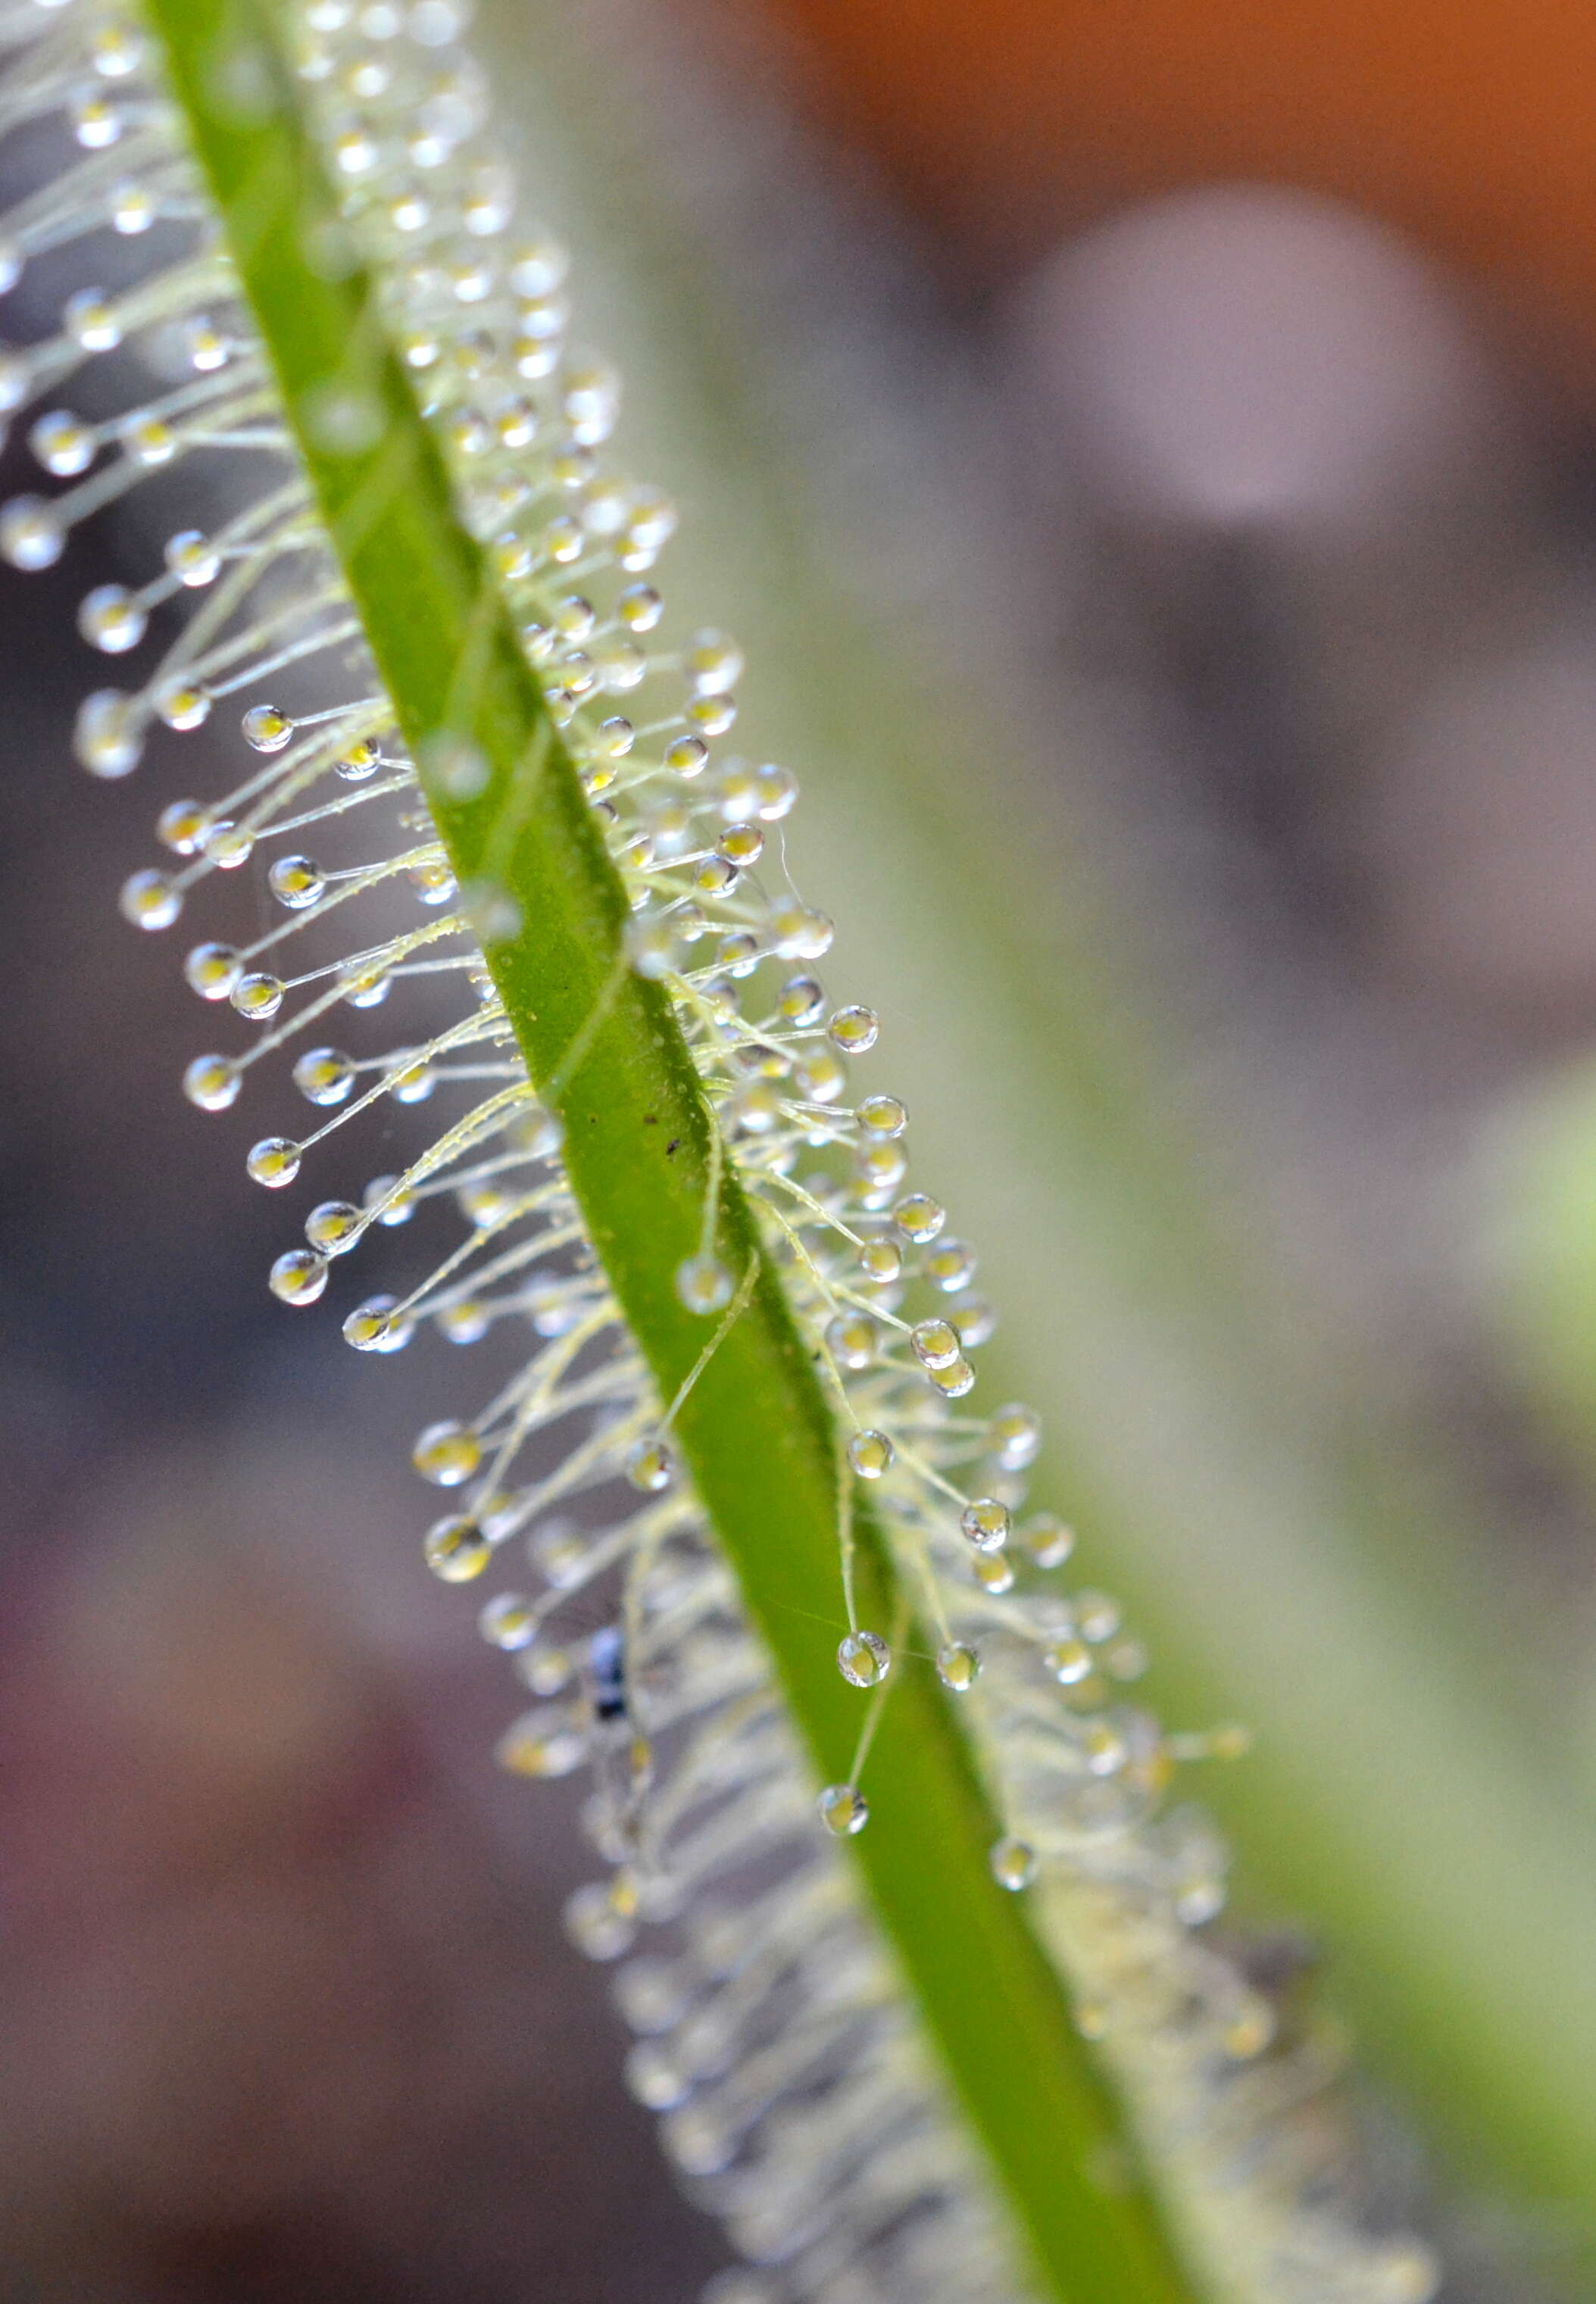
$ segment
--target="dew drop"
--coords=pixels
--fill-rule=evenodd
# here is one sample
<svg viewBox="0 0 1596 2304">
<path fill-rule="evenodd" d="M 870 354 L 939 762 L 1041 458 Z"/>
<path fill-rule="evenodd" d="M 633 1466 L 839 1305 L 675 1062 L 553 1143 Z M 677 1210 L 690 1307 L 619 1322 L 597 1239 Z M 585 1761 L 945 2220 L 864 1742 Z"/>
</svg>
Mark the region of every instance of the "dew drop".
<svg viewBox="0 0 1596 2304">
<path fill-rule="evenodd" d="M 862 1479 L 872 1481 L 881 1478 L 891 1467 L 896 1453 L 891 1438 L 880 1430 L 867 1428 L 855 1433 L 847 1444 L 848 1461 L 854 1473 Z"/>
<path fill-rule="evenodd" d="M 179 855 L 188 856 L 199 852 L 211 821 L 209 811 L 200 802 L 190 799 L 171 803 L 162 810 L 157 823 L 157 834 L 163 844 Z"/>
<path fill-rule="evenodd" d="M 375 1215 L 377 1221 L 388 1228 L 399 1227 L 409 1222 L 413 1215 L 415 1204 L 410 1194 L 400 1189 L 400 1179 L 389 1173 L 371 1179 L 364 1190 L 361 1199 L 367 1211 Z"/>
<path fill-rule="evenodd" d="M 734 1281 L 730 1271 L 714 1255 L 697 1255 L 678 1265 L 675 1277 L 675 1293 L 687 1309 L 700 1316 L 709 1316 L 726 1308 L 734 1294 Z"/>
<path fill-rule="evenodd" d="M 233 1062 L 219 1055 L 204 1055 L 194 1059 L 187 1067 L 182 1079 L 184 1096 L 200 1109 L 212 1113 L 226 1109 L 236 1100 L 242 1082 L 238 1067 Z"/>
<path fill-rule="evenodd" d="M 329 1200 L 318 1205 L 306 1219 L 305 1231 L 310 1245 L 328 1257 L 345 1252 L 353 1245 L 361 1227 L 361 1212 L 350 1202 Z"/>
<path fill-rule="evenodd" d="M 406 1315 L 398 1315 L 398 1300 L 390 1294 L 379 1294 L 366 1300 L 347 1316 L 341 1329 L 346 1342 L 358 1351 L 392 1352 L 403 1348 L 413 1330 L 413 1321 Z"/>
<path fill-rule="evenodd" d="M 835 939 L 835 924 L 827 917 L 800 905 L 788 904 L 776 908 L 771 914 L 771 931 L 776 948 L 784 956 L 803 960 L 819 959 L 828 952 Z"/>
<path fill-rule="evenodd" d="M 809 1100 L 824 1105 L 836 1104 L 847 1087 L 847 1075 L 840 1059 L 828 1046 L 819 1046 L 806 1054 L 795 1068 L 794 1080 L 800 1094 Z"/>
<path fill-rule="evenodd" d="M 857 1114 L 860 1124 L 871 1135 L 894 1139 L 902 1135 L 907 1124 L 907 1110 L 899 1098 L 879 1094 L 867 1098 L 859 1105 Z"/>
<path fill-rule="evenodd" d="M 272 1292 L 283 1302 L 296 1306 L 311 1304 L 324 1292 L 327 1276 L 327 1259 L 309 1249 L 292 1249 L 279 1256 L 272 1265 L 268 1281 Z"/>
<path fill-rule="evenodd" d="M 862 1792 L 851 1784 L 836 1783 L 825 1788 L 819 1796 L 817 1805 L 822 1821 L 828 1832 L 837 1838 L 853 1836 L 864 1828 L 869 1820 L 869 1804 Z"/>
<path fill-rule="evenodd" d="M 431 1424 L 420 1434 L 412 1452 L 412 1462 L 419 1474 L 437 1487 L 450 1487 L 461 1485 L 477 1472 L 482 1459 L 481 1444 L 474 1430 L 452 1419 Z"/>
<path fill-rule="evenodd" d="M 990 1852 L 989 1861 L 993 1877 L 1002 1888 L 1015 1893 L 1024 1890 L 1035 1877 L 1036 1859 L 1034 1851 L 1027 1842 L 1015 1837 L 1005 1835 L 995 1843 Z"/>
<path fill-rule="evenodd" d="M 646 1437 L 636 1442 L 628 1451 L 625 1461 L 625 1475 L 632 1486 L 646 1493 L 658 1493 L 668 1486 L 673 1476 L 674 1467 L 670 1451 L 663 1441 L 656 1437 Z"/>
<path fill-rule="evenodd" d="M 523 1716 L 502 1738 L 495 1753 L 499 1765 L 510 1773 L 539 1779 L 559 1778 L 572 1774 L 587 1758 L 587 1741 L 562 1707 L 541 1707 Z"/>
<path fill-rule="evenodd" d="M 974 1349 L 989 1342 L 998 1330 L 996 1314 L 990 1304 L 983 1299 L 971 1297 L 963 1300 L 950 1310 L 949 1317 L 959 1334 L 962 1344 L 967 1349 Z"/>
<path fill-rule="evenodd" d="M 480 1300 L 466 1295 L 441 1307 L 436 1316 L 436 1324 L 440 1334 L 451 1343 L 465 1345 L 479 1342 L 488 1331 L 491 1320 L 488 1308 Z"/>
<path fill-rule="evenodd" d="M 979 1553 L 996 1553 L 1006 1544 L 1012 1529 L 1012 1518 L 1008 1510 L 998 1498 L 984 1496 L 970 1501 L 962 1511 L 960 1525 L 963 1535 Z"/>
<path fill-rule="evenodd" d="M 119 907 L 125 919 L 146 931 L 159 931 L 174 924 L 183 909 L 183 892 L 165 875 L 150 868 L 133 873 L 124 883 L 119 897 Z"/>
<path fill-rule="evenodd" d="M 1065 1563 L 1074 1549 L 1075 1538 L 1073 1529 L 1057 1516 L 1049 1513 L 1039 1513 L 1030 1520 L 1021 1532 L 1021 1540 L 1026 1551 L 1039 1568 L 1050 1571 Z"/>
<path fill-rule="evenodd" d="M 871 1364 L 878 1353 L 879 1332 L 874 1320 L 865 1314 L 845 1314 L 833 1317 L 825 1331 L 828 1348 L 839 1366 L 851 1372 L 859 1372 Z"/>
<path fill-rule="evenodd" d="M 465 1515 L 452 1515 L 437 1521 L 427 1534 L 423 1547 L 426 1563 L 435 1575 L 446 1582 L 463 1582 L 472 1580 L 487 1567 L 492 1549 L 476 1521 Z"/>
<path fill-rule="evenodd" d="M 29 447 L 38 465 L 55 478 L 73 478 L 86 471 L 93 461 L 99 443 L 94 428 L 67 411 L 55 410 L 39 417 L 29 429 Z"/>
<path fill-rule="evenodd" d="M 60 560 L 67 536 L 59 517 L 40 496 L 13 496 L 12 502 L 0 508 L 0 555 L 16 569 L 48 569 Z"/>
<path fill-rule="evenodd" d="M 347 1005 L 360 1011 L 379 1005 L 387 998 L 391 987 L 388 976 L 381 969 L 369 969 L 350 978 L 343 987 L 341 995 Z"/>
<path fill-rule="evenodd" d="M 247 863 L 253 853 L 254 843 L 251 834 L 225 819 L 215 824 L 205 838 L 202 850 L 208 860 L 216 868 L 228 871 L 236 870 Z"/>
<path fill-rule="evenodd" d="M 854 1688 L 871 1689 L 886 1679 L 893 1658 L 887 1642 L 874 1631 L 862 1631 L 845 1636 L 837 1649 L 837 1666 L 844 1679 Z"/>
<path fill-rule="evenodd" d="M 708 762 L 709 751 L 707 744 L 697 735 L 677 738 L 666 748 L 663 765 L 671 772 L 685 780 L 692 780 L 701 775 Z"/>
<path fill-rule="evenodd" d="M 488 1602 L 480 1613 L 478 1622 L 480 1636 L 491 1646 L 507 1653 L 523 1651 L 533 1642 L 538 1627 L 538 1617 L 533 1603 L 524 1595 L 505 1592 Z"/>
<path fill-rule="evenodd" d="M 968 1286 L 976 1271 L 976 1257 L 965 1242 L 945 1237 L 938 1240 L 924 1258 L 923 1267 L 927 1280 L 945 1293 L 958 1293 Z"/>
<path fill-rule="evenodd" d="M 235 986 L 244 966 L 232 944 L 197 944 L 181 966 L 190 987 L 203 1000 L 225 1000 Z"/>
<path fill-rule="evenodd" d="M 138 765 L 142 750 L 142 735 L 135 699 L 120 690 L 106 688 L 89 694 L 79 707 L 74 724 L 73 749 L 79 762 L 91 774 L 107 780 L 123 776 Z"/>
<path fill-rule="evenodd" d="M 1065 1686 L 1076 1686 L 1090 1675 L 1093 1667 L 1091 1653 L 1083 1641 L 1071 1636 L 1057 1641 L 1044 1650 L 1042 1661 L 1046 1668 L 1059 1683 Z"/>
<path fill-rule="evenodd" d="M 936 1239 L 946 1221 L 946 1212 L 939 1203 L 924 1193 L 911 1193 L 898 1201 L 892 1210 L 894 1221 L 906 1238 L 919 1246 Z"/>
<path fill-rule="evenodd" d="M 927 1371 L 930 1381 L 946 1397 L 957 1398 L 964 1396 L 972 1389 L 976 1380 L 975 1370 L 967 1360 L 960 1358 L 946 1367 Z"/>
<path fill-rule="evenodd" d="M 743 671 L 744 660 L 742 649 L 727 632 L 705 628 L 690 635 L 683 652 L 683 668 L 692 691 L 702 697 L 717 697 L 734 688 Z"/>
<path fill-rule="evenodd" d="M 941 1648 L 937 1658 L 937 1670 L 943 1685 L 957 1694 L 966 1692 L 973 1684 L 980 1672 L 980 1658 L 975 1648 L 962 1642 L 951 1642 Z"/>
<path fill-rule="evenodd" d="M 815 1022 L 823 1010 L 825 1002 L 824 988 L 817 978 L 805 973 L 798 973 L 788 978 L 783 986 L 777 1002 L 777 1013 L 787 1022 L 803 1028 Z"/>
<path fill-rule="evenodd" d="M 1014 1571 L 1006 1551 L 973 1554 L 971 1563 L 976 1579 L 983 1589 L 994 1597 L 1005 1596 L 1014 1588 L 1015 1577 Z"/>
<path fill-rule="evenodd" d="M 988 1444 L 999 1464 L 1007 1470 L 1023 1470 L 1033 1463 L 1040 1451 L 1041 1440 L 1040 1420 L 1031 1410 L 1019 1403 L 1011 1403 L 995 1411 L 988 1425 Z"/>
<path fill-rule="evenodd" d="M 425 1061 L 419 1059 L 403 1066 L 387 1078 L 386 1084 L 387 1092 L 394 1101 L 405 1105 L 418 1104 L 429 1098 L 436 1086 L 437 1075 Z"/>
<path fill-rule="evenodd" d="M 84 351 L 97 352 L 115 350 L 122 341 L 123 325 L 102 289 L 91 286 L 74 292 L 65 300 L 61 313 L 63 330 Z"/>
<path fill-rule="evenodd" d="M 289 910 L 302 910 L 315 904 L 326 891 L 326 877 L 309 858 L 298 855 L 280 857 L 272 863 L 267 875 L 268 884 L 275 897 Z"/>
<path fill-rule="evenodd" d="M 934 1370 L 950 1366 L 960 1355 L 960 1338 L 948 1321 L 938 1318 L 918 1323 L 911 1332 L 911 1346 L 917 1359 L 926 1368 Z"/>
<path fill-rule="evenodd" d="M 864 1278 L 871 1283 L 879 1286 L 891 1286 L 902 1276 L 904 1261 L 902 1250 L 895 1241 L 882 1238 L 865 1241 L 859 1252 L 859 1264 Z"/>
<path fill-rule="evenodd" d="M 354 783 L 365 781 L 377 771 L 382 761 L 380 748 L 370 740 L 361 740 L 347 749 L 335 763 L 335 773 L 344 781 Z"/>
<path fill-rule="evenodd" d="M 286 988 L 281 979 L 265 972 L 250 971 L 240 976 L 228 995 L 231 1004 L 237 1012 L 251 1021 L 259 1021 L 269 1020 L 281 1007 Z"/>
<path fill-rule="evenodd" d="M 311 1105 L 322 1107 L 337 1105 L 348 1097 L 355 1075 L 355 1066 L 350 1057 L 330 1047 L 321 1046 L 303 1052 L 294 1063 L 292 1075 L 296 1087 Z"/>
<path fill-rule="evenodd" d="M 565 1933 L 574 1946 L 590 1960 L 602 1962 L 617 1959 L 630 1950 L 637 1936 L 636 1910 L 627 1910 L 616 1895 L 616 1883 L 596 1883 L 575 1892 L 567 1901 L 563 1916 Z"/>
<path fill-rule="evenodd" d="M 280 1189 L 292 1183 L 298 1174 L 301 1156 L 301 1147 L 293 1141 L 282 1138 L 267 1138 L 258 1141 L 247 1156 L 246 1169 L 252 1180 L 270 1189 Z"/>
<path fill-rule="evenodd" d="M 293 719 L 274 705 L 263 703 L 250 707 L 242 717 L 242 731 L 246 742 L 256 751 L 269 754 L 282 750 L 291 741 L 295 727 Z"/>
<path fill-rule="evenodd" d="M 201 589 L 213 581 L 222 567 L 220 553 L 200 529 L 187 529 L 174 532 L 165 544 L 163 556 L 169 573 L 175 575 L 187 589 Z"/>
</svg>

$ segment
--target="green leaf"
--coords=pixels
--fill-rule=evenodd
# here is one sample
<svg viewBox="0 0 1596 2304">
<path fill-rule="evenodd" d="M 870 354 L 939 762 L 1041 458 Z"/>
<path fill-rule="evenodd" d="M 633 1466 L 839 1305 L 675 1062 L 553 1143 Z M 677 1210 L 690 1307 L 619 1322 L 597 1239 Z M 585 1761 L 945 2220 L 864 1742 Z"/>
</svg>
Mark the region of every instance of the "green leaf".
<svg viewBox="0 0 1596 2304">
<path fill-rule="evenodd" d="M 180 103 L 359 614 L 460 879 L 507 893 L 519 912 L 518 932 L 487 954 L 533 1080 L 565 1121 L 566 1169 L 595 1244 L 663 1398 L 673 1399 L 702 1352 L 703 1326 L 676 1299 L 675 1269 L 698 1249 L 710 1172 L 710 1119 L 666 994 L 624 965 L 624 895 L 480 550 L 455 516 L 442 462 L 379 321 L 372 281 L 359 270 L 312 263 L 335 233 L 338 214 L 266 13 L 224 0 L 149 0 Z M 1074 2029 L 1059 1979 L 1031 1934 L 1022 1902 L 996 1887 L 987 1860 L 998 1830 L 940 1688 L 923 1672 L 896 1682 L 871 1755 L 872 1825 L 850 1848 L 932 2040 L 1010 2202 L 1046 2294 L 1071 2304 L 1174 2304 L 1187 2292 L 1149 2188 L 1116 2174 L 1134 2164 L 1122 2118 Z M 815 1619 L 837 1581 L 837 1454 L 829 1414 L 773 1272 L 760 1263 L 747 1301 L 675 1419 L 675 1438 L 782 1676 L 793 1715 L 822 1781 L 846 1778 L 860 1719 Z M 718 1253 L 744 1275 L 758 1257 L 756 1227 L 734 1177 L 720 1187 Z M 860 1602 L 878 1622 L 896 1614 L 887 1555 L 867 1523 L 861 1529 Z M 472 744 L 489 769 L 486 790 L 467 801 L 450 795 L 448 742 Z M 375 421 L 328 426 L 335 405 Z"/>
</svg>

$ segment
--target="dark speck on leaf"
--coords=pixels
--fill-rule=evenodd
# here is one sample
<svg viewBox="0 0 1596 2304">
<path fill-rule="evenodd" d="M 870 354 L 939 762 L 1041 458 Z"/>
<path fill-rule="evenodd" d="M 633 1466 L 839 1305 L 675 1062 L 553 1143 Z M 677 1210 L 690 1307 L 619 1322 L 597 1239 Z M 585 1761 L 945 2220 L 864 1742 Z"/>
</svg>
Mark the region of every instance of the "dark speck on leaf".
<svg viewBox="0 0 1596 2304">
<path fill-rule="evenodd" d="M 679 1148 L 680 1139 L 672 1139 L 667 1144 L 666 1148 L 667 1156 L 673 1156 Z"/>
</svg>

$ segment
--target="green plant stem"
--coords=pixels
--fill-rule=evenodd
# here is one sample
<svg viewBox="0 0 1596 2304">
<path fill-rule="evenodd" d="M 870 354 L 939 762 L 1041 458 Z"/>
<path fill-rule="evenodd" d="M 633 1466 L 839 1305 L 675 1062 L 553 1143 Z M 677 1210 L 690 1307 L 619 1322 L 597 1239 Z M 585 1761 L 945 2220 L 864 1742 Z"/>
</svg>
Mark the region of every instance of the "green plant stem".
<svg viewBox="0 0 1596 2304">
<path fill-rule="evenodd" d="M 828 319 L 790 293 L 768 309 L 740 275 L 736 196 L 682 184 L 598 28 L 545 0 L 482 9 L 479 38 L 535 42 L 557 79 L 509 91 L 552 205 L 586 227 L 585 274 L 610 291 L 607 336 L 639 379 L 630 411 L 695 504 L 680 554 L 730 572 L 740 633 L 760 665 L 760 724 L 806 776 L 794 868 L 821 858 L 843 930 L 834 967 L 866 985 L 892 981 L 890 1082 L 913 1109 L 920 1158 L 959 1219 L 969 1214 L 1005 1326 L 981 1365 L 1041 1409 L 1052 1440 L 1037 1493 L 1080 1519 L 1084 1573 L 1110 1582 L 1154 1654 L 1159 1707 L 1182 1725 L 1239 1717 L 1256 1732 L 1244 1766 L 1205 1771 L 1196 1789 L 1237 1842 L 1239 1893 L 1253 1910 L 1304 1915 L 1327 1951 L 1334 2005 L 1354 2020 L 1359 2066 L 1398 2088 L 1466 2191 L 1494 2203 L 1583 2297 L 1596 2274 L 1596 1836 L 1573 1775 L 1547 1650 L 1515 1624 L 1508 1533 L 1380 1360 L 1327 1343 L 1249 1222 L 1253 1153 L 1193 1090 L 1207 1046 L 1145 916 L 1097 865 L 1074 751 L 1114 758 L 1126 740 L 1114 707 L 1055 693 L 1040 743 L 984 655 L 958 652 L 964 592 L 947 580 L 935 619 L 838 573 L 870 538 L 879 491 L 852 524 L 823 487 L 824 460 L 879 422 L 867 389 L 827 381 L 807 415 L 796 381 Z M 1586 1449 L 1596 1424 L 1595 1258 L 1560 1225 L 1543 1245 L 1559 1302 L 1555 1392 Z M 1590 1138 L 1562 1148 L 1557 1190 L 1589 1192 Z"/>
<path fill-rule="evenodd" d="M 666 993 L 624 967 L 624 894 L 480 551 L 455 516 L 439 454 L 378 322 L 371 281 L 357 269 L 331 279 L 307 260 L 337 212 L 267 15 L 219 0 L 149 0 L 172 78 L 360 618 L 463 886 L 485 880 L 514 895 L 522 925 L 487 956 L 535 1083 L 549 1090 L 565 1122 L 566 1170 L 598 1253 L 663 1398 L 672 1398 L 703 1350 L 707 1327 L 677 1300 L 673 1275 L 699 1245 L 708 1180 L 710 1119 Z M 1013 2206 L 1046 2294 L 1072 2304 L 1174 2304 L 1187 2292 L 1149 2189 L 1105 2177 L 1125 2163 L 1125 2130 L 1018 1902 L 997 1889 L 986 1860 L 997 1830 L 946 1699 L 929 1671 L 909 1668 L 894 1686 L 870 1758 L 871 1825 L 853 1847 L 862 1877 L 964 2106 Z M 761 1264 L 751 1297 L 675 1417 L 675 1438 L 781 1674 L 794 1718 L 822 1779 L 845 1778 L 861 1723 L 858 1700 L 836 1674 L 824 1623 L 837 1588 L 836 1458 L 829 1414 L 773 1271 Z M 476 745 L 491 772 L 480 798 L 453 799 L 429 768 L 429 741 L 446 733 Z M 327 448 L 316 416 L 332 389 L 381 415 L 373 446 L 341 453 Z M 756 1225 L 733 1177 L 721 1190 L 718 1251 L 741 1274 L 758 1255 Z M 862 1529 L 859 1597 L 873 1621 L 892 1621 L 891 1568 L 868 1526 Z"/>
</svg>

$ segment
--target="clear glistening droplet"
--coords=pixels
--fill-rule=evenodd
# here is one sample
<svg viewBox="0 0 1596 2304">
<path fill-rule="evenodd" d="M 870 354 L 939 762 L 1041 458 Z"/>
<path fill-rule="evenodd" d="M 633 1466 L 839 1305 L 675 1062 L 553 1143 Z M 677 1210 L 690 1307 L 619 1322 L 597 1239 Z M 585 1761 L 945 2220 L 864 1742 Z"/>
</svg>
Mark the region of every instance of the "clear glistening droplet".
<svg viewBox="0 0 1596 2304">
<path fill-rule="evenodd" d="M 874 1687 L 886 1678 L 892 1663 L 891 1650 L 886 1640 L 874 1631 L 862 1631 L 845 1637 L 837 1649 L 838 1668 L 845 1680 L 855 1688 L 867 1689 Z"/>
<path fill-rule="evenodd" d="M 819 1795 L 817 1805 L 821 1819 L 828 1832 L 837 1838 L 856 1835 L 868 1824 L 870 1810 L 865 1796 L 854 1786 L 836 1783 L 828 1787 Z"/>
</svg>

